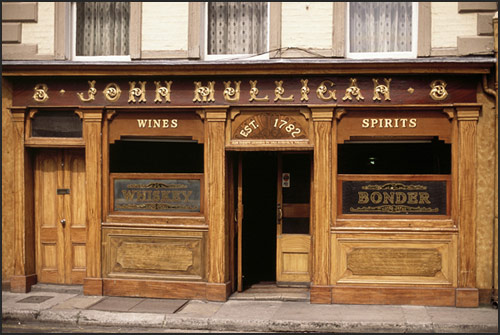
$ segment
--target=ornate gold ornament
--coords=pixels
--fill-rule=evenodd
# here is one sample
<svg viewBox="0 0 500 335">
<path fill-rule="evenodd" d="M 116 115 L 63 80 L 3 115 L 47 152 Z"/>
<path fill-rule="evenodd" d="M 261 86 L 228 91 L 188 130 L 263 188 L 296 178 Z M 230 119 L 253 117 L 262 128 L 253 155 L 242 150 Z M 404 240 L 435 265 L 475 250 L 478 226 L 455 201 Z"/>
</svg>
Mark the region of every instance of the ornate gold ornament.
<svg viewBox="0 0 500 335">
<path fill-rule="evenodd" d="M 128 83 L 130 84 L 129 97 L 128 102 L 130 103 L 131 102 L 135 103 L 136 102 L 135 97 L 139 97 L 139 98 L 138 102 L 146 102 L 145 94 L 146 94 L 145 86 L 147 82 L 145 81 L 139 81 L 140 88 L 136 87 L 135 86 L 136 83 L 137 82 L 133 81 Z"/>
<path fill-rule="evenodd" d="M 301 82 L 303 86 L 301 88 L 301 101 L 308 101 L 308 95 L 310 91 L 309 87 L 307 86 L 308 84 L 308 79 L 301 79 Z"/>
<path fill-rule="evenodd" d="M 415 88 L 409 87 L 407 91 L 411 94 L 413 94 L 415 90 L 413 89 Z"/>
<path fill-rule="evenodd" d="M 335 85 L 332 81 L 328 80 L 326 80 L 321 82 L 316 91 L 316 94 L 319 99 L 323 101 L 336 100 L 337 100 L 336 95 L 336 90 L 332 90 L 328 91 L 328 89 L 326 85 L 327 83 L 331 88 Z M 325 93 L 329 93 L 328 97 L 324 95 Z"/>
<path fill-rule="evenodd" d="M 358 101 L 360 100 L 364 100 L 364 98 L 361 93 L 361 91 L 357 85 L 357 79 L 355 78 L 350 78 L 350 83 L 351 81 L 350 88 L 349 86 L 346 90 L 345 96 L 341 99 L 344 101 L 348 99 L 348 100 L 352 101 L 352 96 L 355 96 Z"/>
<path fill-rule="evenodd" d="M 256 86 L 257 84 L 257 80 L 253 81 L 250 80 L 249 82 L 251 86 L 250 93 L 250 97 L 249 102 L 256 101 L 265 101 L 265 102 L 269 101 L 269 99 L 268 95 L 262 98 L 258 98 L 257 95 L 259 94 L 259 90 Z"/>
<path fill-rule="evenodd" d="M 42 83 L 43 84 L 37 84 L 34 88 L 34 92 L 33 99 L 38 102 L 44 102 L 48 100 L 49 98 L 48 93 L 47 95 L 48 87 L 47 85 Z"/>
<path fill-rule="evenodd" d="M 115 83 L 109 83 L 105 88 L 103 91 L 103 93 L 107 101 L 114 102 L 116 101 L 120 98 L 121 92 L 120 87 Z"/>
<path fill-rule="evenodd" d="M 96 88 L 95 90 L 95 85 L 96 81 L 94 80 L 90 81 L 88 81 L 89 86 L 90 86 L 88 90 L 88 98 L 84 98 L 82 93 L 81 92 L 77 93 L 77 95 L 80 99 L 83 102 L 87 102 L 95 100 L 95 96 L 97 92 Z"/>
<path fill-rule="evenodd" d="M 171 102 L 170 98 L 171 88 L 172 81 L 164 81 L 166 86 L 161 86 L 161 82 L 159 81 L 155 81 L 156 89 L 155 94 L 156 92 L 156 95 L 154 100 L 155 104 L 157 102 L 162 102 L 162 97 L 165 98 L 165 102 Z"/>
<path fill-rule="evenodd" d="M 63 95 L 67 92 L 63 89 L 62 89 L 59 91 L 60 95 Z"/>
<path fill-rule="evenodd" d="M 213 102 L 215 101 L 214 96 L 215 91 L 214 90 L 215 81 L 209 81 L 207 86 L 202 86 L 201 82 L 194 82 L 195 87 L 194 91 L 194 95 L 193 102 Z"/>
<path fill-rule="evenodd" d="M 381 99 L 380 94 L 384 95 L 384 97 L 386 101 L 390 101 L 390 83 L 392 79 L 390 78 L 388 79 L 384 78 L 385 85 L 380 84 L 378 83 L 378 79 L 372 79 L 372 80 L 374 84 L 374 92 L 373 101 L 381 101 Z"/>
<path fill-rule="evenodd" d="M 235 86 L 235 88 L 231 87 L 231 81 L 225 81 L 224 84 L 225 88 L 223 92 L 224 99 L 229 102 L 238 102 L 240 97 L 240 87 L 241 81 L 236 81 L 234 82 Z"/>
<path fill-rule="evenodd" d="M 447 85 L 445 81 L 441 80 L 434 80 L 430 85 L 431 89 L 432 88 L 429 94 L 432 99 L 435 100 L 443 100 L 447 98 L 448 94 L 448 93 L 445 88 Z"/>
<path fill-rule="evenodd" d="M 285 91 L 283 87 L 282 88 L 283 81 L 281 80 L 279 81 L 275 81 L 276 87 L 274 91 L 275 93 L 275 98 L 274 100 L 275 102 L 279 100 L 282 101 L 293 101 L 294 99 L 293 95 L 290 95 L 290 96 L 286 98 L 282 97 Z"/>
</svg>

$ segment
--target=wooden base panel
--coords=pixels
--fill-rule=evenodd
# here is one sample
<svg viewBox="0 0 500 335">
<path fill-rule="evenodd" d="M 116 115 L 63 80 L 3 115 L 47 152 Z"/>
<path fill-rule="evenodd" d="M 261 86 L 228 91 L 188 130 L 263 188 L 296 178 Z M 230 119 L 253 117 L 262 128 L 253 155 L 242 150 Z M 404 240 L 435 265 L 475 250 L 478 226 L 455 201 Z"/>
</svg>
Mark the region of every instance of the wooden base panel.
<svg viewBox="0 0 500 335">
<path fill-rule="evenodd" d="M 419 288 L 365 287 L 355 287 L 332 287 L 332 303 L 337 304 L 371 304 L 404 305 L 444 306 L 455 306 L 455 288 Z"/>
<path fill-rule="evenodd" d="M 479 304 L 482 305 L 486 305 L 491 303 L 492 301 L 493 300 L 498 299 L 498 291 L 496 288 L 495 290 L 489 289 L 480 289 L 478 290 L 479 298 Z"/>
<path fill-rule="evenodd" d="M 83 289 L 84 296 L 85 295 L 103 296 L 103 280 L 100 278 L 84 278 Z"/>
<path fill-rule="evenodd" d="M 11 277 L 10 286 L 11 292 L 20 293 L 27 293 L 31 291 L 31 286 L 37 283 L 37 275 L 35 274 L 31 274 L 33 275 L 29 275 L 13 276 Z"/>
<path fill-rule="evenodd" d="M 332 296 L 331 287 L 329 286 L 311 286 L 310 291 L 310 303 L 319 304 L 331 304 L 332 302 Z"/>
<path fill-rule="evenodd" d="M 478 289 L 474 288 L 457 288 L 456 291 L 456 307 L 478 307 L 479 305 L 479 294 Z"/>
<path fill-rule="evenodd" d="M 10 281 L 2 281 L 2 291 L 10 291 L 11 285 L 10 286 Z"/>
<path fill-rule="evenodd" d="M 210 301 L 220 301 L 225 302 L 228 298 L 231 293 L 231 284 L 232 283 L 229 282 L 225 283 L 207 283 L 206 286 L 206 299 Z"/>
<path fill-rule="evenodd" d="M 161 281 L 141 280 L 119 279 L 113 279 L 105 278 L 103 281 L 103 295 L 112 296 L 144 297 L 151 298 L 189 299 L 206 299 L 206 283 L 190 282 L 169 282 Z"/>
</svg>

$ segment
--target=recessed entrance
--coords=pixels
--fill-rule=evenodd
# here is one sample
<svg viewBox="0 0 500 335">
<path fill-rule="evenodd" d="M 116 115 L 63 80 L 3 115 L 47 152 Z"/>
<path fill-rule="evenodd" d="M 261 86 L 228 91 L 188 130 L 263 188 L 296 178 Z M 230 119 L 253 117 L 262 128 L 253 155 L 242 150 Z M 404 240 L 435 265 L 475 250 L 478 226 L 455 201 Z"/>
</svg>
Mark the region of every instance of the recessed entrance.
<svg viewBox="0 0 500 335">
<path fill-rule="evenodd" d="M 236 243 L 237 254 L 235 258 L 235 265 L 237 288 L 240 292 L 258 283 L 275 284 L 279 286 L 308 286 L 310 281 L 310 245 L 310 211 L 311 153 L 279 152 L 244 152 L 236 155 L 235 181 L 237 185 L 235 193 L 236 216 L 237 220 Z"/>
</svg>

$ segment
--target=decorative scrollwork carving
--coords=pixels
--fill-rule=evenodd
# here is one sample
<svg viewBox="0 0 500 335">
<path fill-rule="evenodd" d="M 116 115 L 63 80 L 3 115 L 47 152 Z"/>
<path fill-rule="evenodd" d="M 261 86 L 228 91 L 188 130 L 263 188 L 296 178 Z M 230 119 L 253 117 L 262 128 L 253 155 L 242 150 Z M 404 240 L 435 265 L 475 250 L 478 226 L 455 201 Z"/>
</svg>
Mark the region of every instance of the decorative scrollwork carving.
<svg viewBox="0 0 500 335">
<path fill-rule="evenodd" d="M 392 79 L 388 78 L 390 79 L 384 78 L 385 85 L 383 85 L 378 83 L 378 79 L 372 79 L 372 80 L 374 84 L 374 92 L 373 101 L 381 101 L 381 99 L 380 94 L 384 95 L 384 97 L 386 101 L 390 101 L 390 83 Z"/>
<path fill-rule="evenodd" d="M 316 94 L 319 99 L 323 101 L 336 100 L 337 100 L 336 95 L 336 90 L 332 90 L 328 91 L 326 84 L 330 85 L 331 88 L 335 85 L 332 81 L 328 80 L 326 80 L 321 82 L 316 91 Z M 330 94 L 326 96 L 324 94 L 328 92 Z"/>
<path fill-rule="evenodd" d="M 275 81 L 275 83 L 276 87 L 274 91 L 275 93 L 275 98 L 274 100 L 275 102 L 279 100 L 282 101 L 293 101 L 294 99 L 293 95 L 290 95 L 290 96 L 286 98 L 282 97 L 285 91 L 283 87 L 282 88 L 283 81 L 281 80 L 279 81 Z"/>
<path fill-rule="evenodd" d="M 90 86 L 88 90 L 88 98 L 84 98 L 82 93 L 81 92 L 77 93 L 77 95 L 80 99 L 83 102 L 87 102 L 95 100 L 95 96 L 97 93 L 95 86 L 96 81 L 94 80 L 90 81 L 88 81 L 89 86 Z"/>
<path fill-rule="evenodd" d="M 114 102 L 116 101 L 120 98 L 121 94 L 121 90 L 119 86 L 115 83 L 109 83 L 105 88 L 103 91 L 103 93 L 107 101 Z"/>
<path fill-rule="evenodd" d="M 215 101 L 214 97 L 215 89 L 214 91 L 215 81 L 209 81 L 207 86 L 202 86 L 201 82 L 194 82 L 195 87 L 194 91 L 194 95 L 193 102 L 213 102 Z"/>
<path fill-rule="evenodd" d="M 350 87 L 346 89 L 346 93 L 342 100 L 344 101 L 348 99 L 350 101 L 352 101 L 352 96 L 355 96 L 358 101 L 360 100 L 364 100 L 364 97 L 362 96 L 360 88 L 357 85 L 357 79 L 355 78 L 350 78 L 350 83 L 351 81 Z"/>
<path fill-rule="evenodd" d="M 43 84 L 37 84 L 34 88 L 34 92 L 33 99 L 38 102 L 44 102 L 48 100 L 49 98 L 48 93 L 47 95 L 48 87 L 47 85 L 42 83 Z"/>
<path fill-rule="evenodd" d="M 443 100 L 447 98 L 448 97 L 448 93 L 446 89 L 445 89 L 447 85 L 445 81 L 441 80 L 435 80 L 430 84 L 431 90 L 429 94 L 430 96 L 433 100 Z"/>
<path fill-rule="evenodd" d="M 249 82 L 251 86 L 250 93 L 250 97 L 249 102 L 256 101 L 261 101 L 265 102 L 269 101 L 269 99 L 268 95 L 262 98 L 258 98 L 257 96 L 259 93 L 259 89 L 255 86 L 257 86 L 257 80 L 254 81 L 250 80 Z"/>
<path fill-rule="evenodd" d="M 154 100 L 155 104 L 157 102 L 162 102 L 162 97 L 165 98 L 165 102 L 171 102 L 170 98 L 171 88 L 172 81 L 165 81 L 166 86 L 161 86 L 161 82 L 159 81 L 155 81 L 156 89 L 155 94 L 156 92 L 156 95 Z"/>
<path fill-rule="evenodd" d="M 136 85 L 135 81 L 129 82 L 130 85 L 129 96 L 128 102 L 130 103 L 131 102 L 135 103 L 136 102 L 135 97 L 139 97 L 138 103 L 139 102 L 146 102 L 145 93 L 146 95 L 146 88 L 145 90 L 146 81 L 139 81 L 140 88 L 134 86 Z"/>
<path fill-rule="evenodd" d="M 223 92 L 224 99 L 229 102 L 238 102 L 240 97 L 240 87 L 241 81 L 236 81 L 234 82 L 235 86 L 235 88 L 231 87 L 231 81 L 224 81 L 224 84 L 225 88 Z"/>
<path fill-rule="evenodd" d="M 310 91 L 309 87 L 308 86 L 308 79 L 301 79 L 302 86 L 301 89 L 301 101 L 307 101 L 309 100 L 308 95 Z"/>
</svg>

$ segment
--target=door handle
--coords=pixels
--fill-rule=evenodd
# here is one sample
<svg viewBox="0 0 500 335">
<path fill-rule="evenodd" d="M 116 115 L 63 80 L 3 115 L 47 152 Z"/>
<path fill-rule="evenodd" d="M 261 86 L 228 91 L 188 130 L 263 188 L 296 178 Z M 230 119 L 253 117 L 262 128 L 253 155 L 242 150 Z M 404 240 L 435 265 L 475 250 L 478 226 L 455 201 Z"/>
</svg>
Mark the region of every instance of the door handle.
<svg viewBox="0 0 500 335">
<path fill-rule="evenodd" d="M 66 221 L 65 219 L 61 219 L 60 222 L 61 223 L 63 227 L 65 227 Z"/>
<path fill-rule="evenodd" d="M 278 224 L 282 224 L 281 223 L 283 216 L 281 205 L 282 204 L 277 204 L 278 220 Z"/>
</svg>

